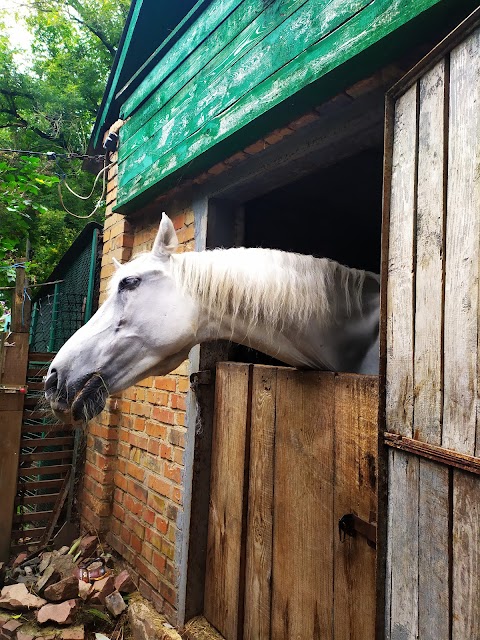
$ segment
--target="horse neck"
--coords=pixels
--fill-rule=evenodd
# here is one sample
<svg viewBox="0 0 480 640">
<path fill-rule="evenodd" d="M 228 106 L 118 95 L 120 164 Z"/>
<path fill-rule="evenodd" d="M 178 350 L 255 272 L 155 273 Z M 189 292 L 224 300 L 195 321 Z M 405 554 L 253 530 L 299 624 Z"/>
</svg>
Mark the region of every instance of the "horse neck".
<svg viewBox="0 0 480 640">
<path fill-rule="evenodd" d="M 358 293 L 358 272 L 341 268 L 334 275 L 331 295 L 336 295 L 328 323 L 324 307 L 314 310 L 306 324 L 289 321 L 273 325 L 264 321 L 256 311 L 252 321 L 249 306 L 242 307 L 242 313 L 233 317 L 227 314 L 217 318 L 210 312 L 200 312 L 201 318 L 199 324 L 199 341 L 226 339 L 253 348 L 295 367 L 366 373 L 376 373 L 377 362 L 374 356 L 365 371 L 362 362 L 371 349 L 375 352 L 375 342 L 378 336 L 379 296 L 378 276 L 366 272 L 360 297 Z"/>
</svg>

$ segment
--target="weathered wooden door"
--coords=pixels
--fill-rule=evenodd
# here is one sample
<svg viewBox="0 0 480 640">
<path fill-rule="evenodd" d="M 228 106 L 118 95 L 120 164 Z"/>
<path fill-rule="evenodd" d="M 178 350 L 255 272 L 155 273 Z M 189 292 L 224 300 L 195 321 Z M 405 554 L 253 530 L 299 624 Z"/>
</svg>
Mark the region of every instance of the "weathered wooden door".
<svg viewBox="0 0 480 640">
<path fill-rule="evenodd" d="M 391 640 L 478 640 L 480 636 L 480 477 L 479 348 L 480 200 L 480 9 L 472 15 L 387 95 L 385 244 L 384 248 L 385 338 L 382 349 L 386 364 L 386 444 L 390 446 L 388 465 L 388 540 L 386 578 L 386 637 Z"/>
<path fill-rule="evenodd" d="M 375 549 L 364 536 L 339 538 L 339 519 L 351 512 L 369 524 L 376 519 L 376 469 L 378 386 L 377 377 L 301 371 L 291 369 L 221 362 L 217 369 L 216 402 L 205 594 L 205 618 L 228 640 L 288 640 L 294 638 L 305 640 L 369 640 L 375 637 Z"/>
</svg>

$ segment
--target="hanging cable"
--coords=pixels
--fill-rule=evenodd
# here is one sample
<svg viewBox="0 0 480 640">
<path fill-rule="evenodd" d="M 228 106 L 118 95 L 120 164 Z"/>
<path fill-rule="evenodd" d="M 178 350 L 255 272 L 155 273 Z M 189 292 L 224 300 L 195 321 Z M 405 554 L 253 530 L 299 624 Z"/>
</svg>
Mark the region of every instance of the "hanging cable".
<svg viewBox="0 0 480 640">
<path fill-rule="evenodd" d="M 87 219 L 93 216 L 99 209 L 105 195 L 107 182 L 106 179 L 107 170 L 112 167 L 114 163 L 106 164 L 107 160 L 107 155 L 104 156 L 104 166 L 97 175 L 94 182 L 94 185 L 91 192 L 88 197 L 81 196 L 73 191 L 68 185 L 64 179 L 59 181 L 58 186 L 59 198 L 63 208 L 69 215 L 79 219 Z M 61 185 L 63 180 L 65 185 L 72 194 L 79 198 L 85 200 L 89 199 L 92 195 L 96 184 L 101 175 L 103 176 L 102 183 L 102 193 L 93 210 L 90 214 L 83 216 L 78 215 L 68 210 L 64 203 Z"/>
</svg>

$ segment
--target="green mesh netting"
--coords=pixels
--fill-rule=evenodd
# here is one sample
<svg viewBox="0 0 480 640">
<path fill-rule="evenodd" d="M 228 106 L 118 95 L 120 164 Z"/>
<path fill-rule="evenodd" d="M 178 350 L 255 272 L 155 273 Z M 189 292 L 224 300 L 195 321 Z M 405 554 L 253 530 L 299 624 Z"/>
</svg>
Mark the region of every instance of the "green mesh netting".
<svg viewBox="0 0 480 640">
<path fill-rule="evenodd" d="M 90 241 L 65 269 L 61 276 L 62 281 L 56 286 L 56 293 L 53 285 L 46 288 L 35 298 L 33 307 L 30 342 L 30 350 L 37 352 L 55 352 L 84 324 L 87 301 L 92 245 Z M 101 243 L 99 243 L 96 257 L 95 284 L 92 294 L 94 312 L 98 304 L 99 282 L 99 271 L 101 255 Z"/>
</svg>

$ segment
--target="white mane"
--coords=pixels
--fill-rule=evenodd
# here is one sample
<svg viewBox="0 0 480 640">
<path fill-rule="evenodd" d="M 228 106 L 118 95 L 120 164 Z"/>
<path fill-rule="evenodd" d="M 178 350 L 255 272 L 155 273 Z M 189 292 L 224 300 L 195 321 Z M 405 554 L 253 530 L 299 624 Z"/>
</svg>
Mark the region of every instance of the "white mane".
<svg viewBox="0 0 480 640">
<path fill-rule="evenodd" d="M 336 312 L 342 310 L 350 315 L 352 308 L 361 309 L 361 299 L 365 275 L 364 271 L 351 269 L 325 258 L 318 259 L 311 256 L 259 248 L 231 248 L 171 255 L 172 275 L 178 286 L 200 303 L 212 319 L 221 320 L 224 316 L 239 317 L 246 320 L 250 326 L 258 321 L 271 329 L 287 326 L 305 326 L 314 314 L 317 323 L 324 326 L 330 325 L 334 320 Z"/>
</svg>

